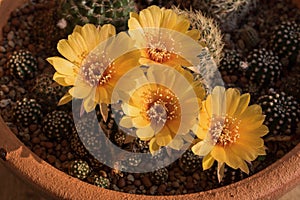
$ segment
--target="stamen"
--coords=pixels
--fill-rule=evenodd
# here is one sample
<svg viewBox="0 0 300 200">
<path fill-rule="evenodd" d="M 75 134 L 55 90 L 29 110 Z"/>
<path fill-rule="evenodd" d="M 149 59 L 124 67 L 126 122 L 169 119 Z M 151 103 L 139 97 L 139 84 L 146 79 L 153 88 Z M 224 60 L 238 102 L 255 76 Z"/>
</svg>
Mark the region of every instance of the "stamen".
<svg viewBox="0 0 300 200">
<path fill-rule="evenodd" d="M 240 136 L 239 131 L 239 126 L 241 122 L 242 121 L 237 119 L 237 118 L 226 115 L 226 117 L 212 117 L 211 122 L 211 126 L 209 129 L 209 131 L 212 137 L 214 142 L 218 145 L 220 145 L 224 146 L 229 145 L 235 143 Z"/>
<path fill-rule="evenodd" d="M 112 78 L 112 76 L 115 72 L 114 63 L 112 63 L 110 58 L 109 58 L 104 51 L 100 55 L 95 53 L 90 53 L 88 57 L 83 61 L 83 64 L 81 68 L 82 75 L 85 81 L 92 87 L 105 84 L 106 83 Z"/>
</svg>

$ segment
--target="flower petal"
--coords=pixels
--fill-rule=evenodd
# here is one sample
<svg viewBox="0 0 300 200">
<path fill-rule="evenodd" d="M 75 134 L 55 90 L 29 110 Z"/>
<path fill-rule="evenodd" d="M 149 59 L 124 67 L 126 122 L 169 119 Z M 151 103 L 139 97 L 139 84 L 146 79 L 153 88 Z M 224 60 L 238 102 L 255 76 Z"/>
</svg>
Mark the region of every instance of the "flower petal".
<svg viewBox="0 0 300 200">
<path fill-rule="evenodd" d="M 47 58 L 47 60 L 52 66 L 53 64 L 53 66 L 58 73 L 66 75 L 73 75 L 73 68 L 74 64 L 67 60 L 60 57 L 49 57 L 51 58 Z"/>
<path fill-rule="evenodd" d="M 127 116 L 125 116 L 121 118 L 119 125 L 126 128 L 129 128 L 133 127 L 132 120 L 132 118 Z"/>
<path fill-rule="evenodd" d="M 58 105 L 58 106 L 63 105 L 71 101 L 72 100 L 72 96 L 68 93 L 67 93 L 59 100 Z"/>
<path fill-rule="evenodd" d="M 170 131 L 165 125 L 164 127 L 160 132 L 155 135 L 156 141 L 156 143 L 160 146 L 166 146 L 170 143 L 172 139 Z"/>
<path fill-rule="evenodd" d="M 153 129 L 149 126 L 146 127 L 137 129 L 136 134 L 141 140 L 146 140 L 146 141 L 151 139 L 154 135 L 154 133 Z"/>
<path fill-rule="evenodd" d="M 237 117 L 239 117 L 247 108 L 250 101 L 250 94 L 249 93 L 241 95 L 239 103 L 237 108 L 234 114 Z"/>
<path fill-rule="evenodd" d="M 209 153 L 208 155 L 207 155 L 203 158 L 202 163 L 203 170 L 206 170 L 212 167 L 215 160 Z"/>
</svg>

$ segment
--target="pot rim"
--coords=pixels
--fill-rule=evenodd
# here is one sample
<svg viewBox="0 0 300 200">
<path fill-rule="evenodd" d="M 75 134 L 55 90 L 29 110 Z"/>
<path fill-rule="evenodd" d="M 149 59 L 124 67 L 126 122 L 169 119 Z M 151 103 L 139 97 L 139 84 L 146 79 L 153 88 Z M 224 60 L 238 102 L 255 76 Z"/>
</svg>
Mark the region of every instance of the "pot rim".
<svg viewBox="0 0 300 200">
<path fill-rule="evenodd" d="M 0 147 L 6 149 L 7 153 L 6 161 L 0 160 L 2 164 L 23 180 L 32 185 L 41 194 L 47 198 L 64 199 L 75 199 L 73 200 L 91 199 L 98 197 L 105 199 L 134 199 L 144 200 L 183 199 L 230 199 L 262 199 L 278 197 L 295 187 L 300 181 L 300 143 L 280 159 L 263 170 L 253 175 L 238 182 L 225 186 L 211 190 L 196 193 L 181 195 L 159 196 L 139 195 L 120 192 L 101 188 L 84 182 L 68 175 L 49 164 L 40 158 L 24 145 L 8 127 L 0 115 Z M 0 10 L 3 16 L 0 22 L 0 31 L 2 28 L 8 19 L 10 11 L 27 2 L 27 0 L 16 0 L 12 1 L 4 0 L 0 0 Z M 2 39 L 2 32 L 1 30 L 0 37 Z"/>
</svg>

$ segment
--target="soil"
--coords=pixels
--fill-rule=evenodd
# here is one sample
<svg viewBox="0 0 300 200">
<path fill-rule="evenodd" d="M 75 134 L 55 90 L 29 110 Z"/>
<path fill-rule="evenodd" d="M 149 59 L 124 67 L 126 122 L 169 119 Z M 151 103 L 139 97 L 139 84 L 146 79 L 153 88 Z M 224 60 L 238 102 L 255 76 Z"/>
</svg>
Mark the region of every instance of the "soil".
<svg viewBox="0 0 300 200">
<path fill-rule="evenodd" d="M 59 40 L 67 37 L 67 33 L 56 26 L 58 20 L 57 5 L 52 1 L 32 1 L 13 12 L 7 24 L 3 29 L 3 38 L 0 42 L 0 107 L 2 118 L 21 141 L 40 157 L 61 171 L 68 173 L 70 168 L 70 164 L 79 159 L 87 161 L 92 172 L 84 181 L 94 184 L 91 174 L 108 178 L 110 182 L 108 189 L 131 193 L 155 195 L 167 195 L 191 193 L 208 190 L 232 183 L 247 177 L 263 169 L 280 158 L 299 143 L 299 130 L 293 130 L 288 134 L 265 138 L 265 144 L 268 155 L 259 157 L 250 165 L 251 171 L 249 175 L 226 167 L 225 176 L 222 182 L 218 182 L 215 166 L 208 170 L 204 171 L 199 168 L 195 171 L 183 170 L 180 159 L 166 167 L 168 174 L 167 180 L 160 182 L 154 181 L 151 173 L 129 173 L 116 171 L 96 161 L 89 153 L 83 155 L 71 147 L 71 137 L 66 137 L 59 140 L 51 138 L 44 132 L 42 123 L 33 123 L 25 127 L 15 121 L 14 109 L 17 101 L 25 98 L 36 98 L 33 88 L 37 86 L 41 77 L 52 77 L 55 71 L 51 65 L 47 63 L 45 59 L 59 54 L 56 49 L 56 45 Z M 267 48 L 274 27 L 282 21 L 295 21 L 300 27 L 300 11 L 287 1 L 280 0 L 274 1 L 260 1 L 258 7 L 247 14 L 233 31 L 222 30 L 226 50 L 235 50 L 245 57 L 255 48 Z M 29 50 L 37 59 L 37 74 L 35 78 L 22 81 L 18 80 L 11 75 L 9 67 L 7 63 L 14 51 L 21 49 Z M 298 61 L 291 63 L 282 61 L 284 68 L 282 78 L 275 83 L 273 89 L 286 92 L 287 77 L 298 75 L 300 66 Z M 112 117 L 105 123 L 99 116 L 100 124 L 112 141 L 123 148 L 129 148 L 127 144 L 119 143 L 116 137 L 123 137 L 122 133 L 118 130 Z M 224 71 L 223 78 L 227 85 L 246 88 L 246 84 L 236 80 L 243 80 L 245 74 L 229 75 Z M 71 105 L 60 106 L 41 104 L 43 117 L 54 110 L 59 110 L 67 112 L 71 115 Z M 253 28 L 258 35 L 259 41 L 254 44 L 247 41 L 242 33 L 246 26 Z M 256 101 L 255 97 L 268 93 L 269 88 L 261 89 L 254 91 L 252 102 Z M 148 3 L 139 0 L 137 4 L 139 8 L 146 7 Z M 152 4 L 167 5 L 164 1 L 152 2 Z M 70 135 L 74 134 L 74 130 L 69 130 Z"/>
</svg>

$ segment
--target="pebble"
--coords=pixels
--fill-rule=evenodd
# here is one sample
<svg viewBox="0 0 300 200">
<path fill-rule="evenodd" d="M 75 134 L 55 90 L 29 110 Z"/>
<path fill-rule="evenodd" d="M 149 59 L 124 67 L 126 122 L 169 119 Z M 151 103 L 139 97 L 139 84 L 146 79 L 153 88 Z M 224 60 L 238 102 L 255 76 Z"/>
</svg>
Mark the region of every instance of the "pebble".
<svg viewBox="0 0 300 200">
<path fill-rule="evenodd" d="M 158 186 L 154 185 L 155 186 L 150 187 L 149 192 L 152 196 L 153 195 L 156 193 Z"/>
<path fill-rule="evenodd" d="M 127 181 L 128 180 L 133 182 L 135 180 L 133 175 L 129 174 L 127 177 Z"/>
<path fill-rule="evenodd" d="M 6 48 L 4 46 L 0 46 L 0 51 L 1 53 L 5 53 L 6 52 Z"/>
<path fill-rule="evenodd" d="M 31 132 L 35 132 L 36 131 L 38 127 L 37 124 L 31 124 L 29 127 L 29 131 Z"/>
<path fill-rule="evenodd" d="M 168 187 L 164 184 L 161 184 L 158 188 L 158 190 L 157 190 L 159 194 L 164 194 L 167 188 Z"/>
<path fill-rule="evenodd" d="M 8 86 L 4 85 L 1 85 L 1 89 L 4 93 L 8 93 L 10 91 Z"/>
<path fill-rule="evenodd" d="M 15 36 L 13 31 L 10 31 L 7 35 L 7 40 L 12 41 L 14 39 L 14 35 Z"/>
<path fill-rule="evenodd" d="M 9 40 L 8 43 L 9 46 L 13 48 L 15 47 L 15 43 L 13 41 Z"/>
<path fill-rule="evenodd" d="M 48 155 L 47 158 L 48 162 L 51 164 L 55 163 L 56 159 L 56 157 L 52 155 Z"/>
<path fill-rule="evenodd" d="M 126 183 L 125 179 L 122 177 L 118 180 L 117 185 L 120 189 L 121 188 L 125 187 Z"/>
<path fill-rule="evenodd" d="M 34 153 L 38 156 L 40 157 L 42 154 L 43 150 L 40 148 L 36 148 L 35 150 L 34 148 Z"/>
<path fill-rule="evenodd" d="M 150 188 L 152 185 L 152 183 L 149 177 L 148 176 L 144 176 L 142 179 L 142 183 L 147 187 Z"/>
<path fill-rule="evenodd" d="M 41 145 L 49 149 L 53 148 L 53 146 L 54 146 L 52 142 L 41 142 Z"/>
<path fill-rule="evenodd" d="M 134 185 L 138 187 L 141 185 L 141 180 L 134 180 Z"/>
<path fill-rule="evenodd" d="M 177 188 L 181 185 L 176 181 L 174 182 L 172 182 L 172 187 Z"/>
<path fill-rule="evenodd" d="M 70 152 L 68 152 L 67 157 L 70 161 L 71 160 L 74 158 L 74 155 Z"/>
<path fill-rule="evenodd" d="M 198 180 L 199 182 L 200 178 L 199 173 L 195 172 L 196 173 L 193 173 L 192 177 L 196 180 Z"/>
<path fill-rule="evenodd" d="M 65 154 L 61 154 L 59 158 L 59 160 L 63 162 L 67 160 L 67 156 Z"/>
<path fill-rule="evenodd" d="M 40 139 L 38 137 L 34 137 L 34 139 L 33 137 L 31 141 L 33 142 L 31 143 L 38 144 L 40 143 Z"/>
<path fill-rule="evenodd" d="M 7 60 L 6 58 L 2 58 L 1 60 L 0 58 L 0 64 L 1 66 L 5 64 Z"/>
</svg>

